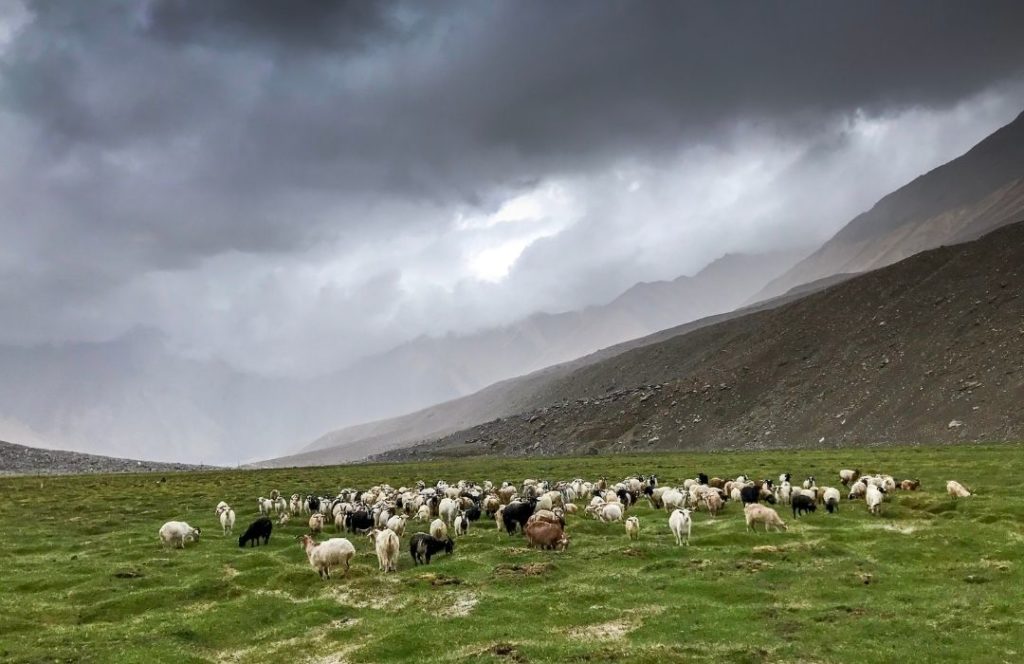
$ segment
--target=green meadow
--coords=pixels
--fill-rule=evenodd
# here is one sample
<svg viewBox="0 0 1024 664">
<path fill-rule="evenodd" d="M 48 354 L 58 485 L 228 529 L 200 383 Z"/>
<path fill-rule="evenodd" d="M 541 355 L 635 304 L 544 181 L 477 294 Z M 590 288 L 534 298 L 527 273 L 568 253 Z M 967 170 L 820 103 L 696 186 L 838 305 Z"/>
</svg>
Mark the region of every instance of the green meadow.
<svg viewBox="0 0 1024 664">
<path fill-rule="evenodd" d="M 0 661 L 5 662 L 672 662 L 877 662 L 922 661 L 1021 662 L 1024 656 L 1024 445 L 912 447 L 527 459 L 476 458 L 436 463 L 349 466 L 256 471 L 240 470 L 165 475 L 140 475 L 0 478 Z M 844 502 L 837 516 L 819 511 L 795 521 L 785 506 L 777 506 L 789 532 L 748 534 L 739 505 L 728 503 L 721 517 L 695 514 L 691 547 L 676 547 L 664 514 L 643 502 L 628 512 L 641 520 L 641 540 L 630 543 L 622 526 L 570 515 L 567 530 L 572 542 L 567 552 L 536 551 L 481 520 L 457 541 L 453 556 L 439 555 L 429 567 L 414 567 L 406 547 L 409 535 L 427 527 L 410 519 L 397 574 L 382 575 L 368 538 L 348 534 L 359 552 L 349 575 L 321 582 L 295 539 L 306 530 L 304 517 L 275 529 L 269 547 L 239 549 L 236 538 L 257 515 L 256 498 L 278 488 L 284 493 L 335 494 L 340 488 L 464 479 L 520 482 L 528 477 L 553 481 L 656 473 L 663 484 L 677 484 L 701 471 L 719 477 L 773 477 L 788 470 L 796 481 L 815 474 L 820 485 L 840 486 L 836 472 L 845 467 L 921 479 L 922 490 L 891 494 L 880 517 L 870 516 L 863 502 Z M 161 547 L 156 530 L 174 518 L 204 529 L 201 540 L 181 551 Z M 218 500 L 228 500 L 238 515 L 234 536 L 223 537 L 213 511 Z M 978 494 L 955 502 L 944 493 L 947 479 L 957 479 Z"/>
</svg>

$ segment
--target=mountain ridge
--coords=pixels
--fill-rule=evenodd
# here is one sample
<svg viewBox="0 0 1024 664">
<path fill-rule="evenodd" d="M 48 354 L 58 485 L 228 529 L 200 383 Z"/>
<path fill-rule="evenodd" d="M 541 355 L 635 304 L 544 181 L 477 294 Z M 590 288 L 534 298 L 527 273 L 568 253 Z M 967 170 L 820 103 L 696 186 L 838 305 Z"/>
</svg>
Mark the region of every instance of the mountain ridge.
<svg viewBox="0 0 1024 664">
<path fill-rule="evenodd" d="M 931 170 L 883 197 L 868 210 L 856 216 L 818 249 L 755 294 L 750 301 L 778 295 L 797 285 L 825 277 L 836 272 L 861 272 L 882 267 L 924 250 L 947 244 L 974 239 L 999 226 L 1015 221 L 1024 207 L 1024 111 L 1013 120 L 995 131 L 962 155 Z"/>
<path fill-rule="evenodd" d="M 784 304 L 712 324 L 587 365 L 546 384 L 535 400 L 538 407 L 471 427 L 428 442 L 371 456 L 372 460 L 406 460 L 479 454 L 521 456 L 677 450 L 749 449 L 1012 440 L 1024 439 L 1024 413 L 1018 406 L 1024 396 L 1024 221 L 997 229 L 977 240 L 922 252 L 890 266 L 856 276 Z"/>
</svg>

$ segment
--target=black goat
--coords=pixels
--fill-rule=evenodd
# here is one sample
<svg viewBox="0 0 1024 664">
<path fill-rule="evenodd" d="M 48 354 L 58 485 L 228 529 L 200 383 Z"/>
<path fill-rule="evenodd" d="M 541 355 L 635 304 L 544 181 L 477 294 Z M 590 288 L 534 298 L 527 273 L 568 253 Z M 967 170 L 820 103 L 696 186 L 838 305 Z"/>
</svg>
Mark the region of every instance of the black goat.
<svg viewBox="0 0 1024 664">
<path fill-rule="evenodd" d="M 310 495 L 311 496 L 307 496 L 307 501 L 311 512 L 315 512 L 319 511 L 320 507 L 320 500 L 318 497 Z"/>
<path fill-rule="evenodd" d="M 478 521 L 481 517 L 481 508 L 475 504 L 465 511 L 465 515 L 468 520 L 472 522 Z"/>
<path fill-rule="evenodd" d="M 537 499 L 533 498 L 528 501 L 512 503 L 506 506 L 503 512 L 503 523 L 509 535 L 513 535 L 516 531 L 517 526 L 521 529 L 525 529 L 525 524 L 536 508 Z"/>
<path fill-rule="evenodd" d="M 246 543 L 250 543 L 250 546 L 257 546 L 261 537 L 264 545 L 268 544 L 271 534 L 273 526 L 272 520 L 268 517 L 264 516 L 259 518 L 250 524 L 244 533 L 239 538 L 239 547 L 244 547 Z"/>
<path fill-rule="evenodd" d="M 792 507 L 794 518 L 798 518 L 800 513 L 815 512 L 816 508 L 815 500 L 803 494 L 797 494 L 792 497 Z"/>
<path fill-rule="evenodd" d="M 442 540 L 425 533 L 417 533 L 410 539 L 410 554 L 415 564 L 430 564 L 431 557 L 442 550 L 448 554 L 452 553 L 454 549 L 454 542 L 450 537 Z"/>
<path fill-rule="evenodd" d="M 776 501 L 773 494 L 769 493 L 762 495 L 762 489 L 755 485 L 755 486 L 743 486 L 740 491 L 742 503 L 745 504 L 758 503 L 762 496 L 769 504 L 774 504 Z"/>
<path fill-rule="evenodd" d="M 358 511 L 346 515 L 344 523 L 346 532 L 354 533 L 358 530 L 363 530 L 371 528 L 375 525 L 373 517 L 370 513 L 363 511 Z"/>
</svg>

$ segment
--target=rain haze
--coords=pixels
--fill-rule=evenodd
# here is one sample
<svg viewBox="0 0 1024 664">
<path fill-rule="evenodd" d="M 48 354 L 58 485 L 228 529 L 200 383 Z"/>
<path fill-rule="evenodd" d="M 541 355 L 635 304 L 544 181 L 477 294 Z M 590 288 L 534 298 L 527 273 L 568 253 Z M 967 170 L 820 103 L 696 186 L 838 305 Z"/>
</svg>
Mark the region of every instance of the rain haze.
<svg viewBox="0 0 1024 664">
<path fill-rule="evenodd" d="M 289 454 L 331 429 L 406 413 L 596 349 L 598 341 L 503 365 L 497 331 L 551 314 L 605 306 L 637 284 L 693 276 L 725 255 L 788 256 L 776 272 L 750 273 L 751 285 L 729 308 L 739 305 L 887 193 L 965 152 L 1024 109 L 1024 3 L 892 2 L 623 3 L 619 2 L 336 2 L 236 1 L 38 2 L 0 0 L 0 317 L 0 364 L 9 385 L 0 390 L 0 439 L 141 458 L 226 464 Z M 601 344 L 655 330 L 623 328 Z"/>
</svg>

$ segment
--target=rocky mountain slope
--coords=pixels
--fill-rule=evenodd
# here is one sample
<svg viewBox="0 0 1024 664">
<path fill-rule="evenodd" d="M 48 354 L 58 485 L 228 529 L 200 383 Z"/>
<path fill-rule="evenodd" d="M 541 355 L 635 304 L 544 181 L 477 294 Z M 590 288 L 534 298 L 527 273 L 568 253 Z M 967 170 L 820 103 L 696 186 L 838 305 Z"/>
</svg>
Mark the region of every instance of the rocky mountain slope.
<svg viewBox="0 0 1024 664">
<path fill-rule="evenodd" d="M 126 459 L 31 447 L 0 441 L 0 475 L 58 475 L 92 473 L 155 472 L 170 472 L 200 470 L 211 467 L 189 465 L 176 463 L 164 463 Z"/>
<path fill-rule="evenodd" d="M 384 453 L 377 458 L 402 459 L 472 454 L 553 455 L 635 450 L 753 448 L 1021 440 L 1024 435 L 1024 287 L 1024 221 L 995 231 L 976 241 L 928 251 L 782 305 L 709 325 L 593 363 L 542 385 L 533 398 L 543 406 L 481 424 L 428 443 Z"/>
<path fill-rule="evenodd" d="M 752 299 L 756 300 L 785 292 L 797 285 L 822 278 L 838 272 L 863 272 L 888 265 L 926 249 L 975 239 L 995 228 L 1018 220 L 1024 216 L 1024 112 L 1013 121 L 990 135 L 965 154 L 925 174 L 883 198 L 868 211 L 856 217 L 818 250 L 770 283 Z"/>
<path fill-rule="evenodd" d="M 356 461 L 368 456 L 429 439 L 437 438 L 495 418 L 507 416 L 540 407 L 548 385 L 567 376 L 580 369 L 630 350 L 655 343 L 726 320 L 774 307 L 843 280 L 845 275 L 836 275 L 820 282 L 805 285 L 786 295 L 726 313 L 704 318 L 612 346 L 574 360 L 533 372 L 525 376 L 499 382 L 475 393 L 399 417 L 376 421 L 331 432 L 300 453 L 263 461 L 251 465 L 258 467 L 280 467 L 329 464 Z"/>
</svg>

